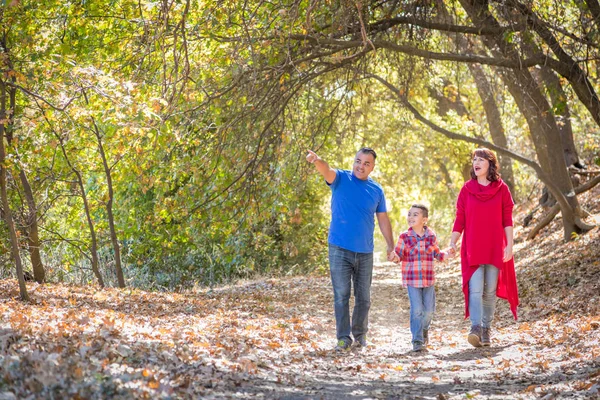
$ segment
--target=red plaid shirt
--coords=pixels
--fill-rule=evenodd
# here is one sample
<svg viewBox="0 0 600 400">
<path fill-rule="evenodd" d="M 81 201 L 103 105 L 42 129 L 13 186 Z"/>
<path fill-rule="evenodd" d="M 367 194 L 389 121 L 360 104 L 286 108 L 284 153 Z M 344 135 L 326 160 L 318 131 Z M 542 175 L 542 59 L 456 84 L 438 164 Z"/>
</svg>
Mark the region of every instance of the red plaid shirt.
<svg viewBox="0 0 600 400">
<path fill-rule="evenodd" d="M 423 236 L 418 236 L 410 227 L 408 231 L 401 233 L 394 251 L 399 257 L 402 262 L 402 283 L 404 287 L 410 286 L 419 288 L 433 286 L 435 282 L 434 263 L 434 258 L 443 261 L 447 258 L 447 253 L 440 251 L 435 233 L 430 228 L 426 227 Z"/>
</svg>

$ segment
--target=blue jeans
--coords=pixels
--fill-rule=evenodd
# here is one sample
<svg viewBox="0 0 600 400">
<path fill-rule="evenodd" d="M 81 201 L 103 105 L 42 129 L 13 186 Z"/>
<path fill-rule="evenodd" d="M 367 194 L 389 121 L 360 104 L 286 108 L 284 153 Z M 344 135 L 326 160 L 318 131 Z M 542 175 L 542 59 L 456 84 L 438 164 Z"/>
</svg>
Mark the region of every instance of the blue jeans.
<svg viewBox="0 0 600 400">
<path fill-rule="evenodd" d="M 412 336 L 412 342 L 424 342 L 423 330 L 429 330 L 430 325 L 435 311 L 435 288 L 434 286 L 419 288 L 408 286 L 408 295 L 410 303 L 410 328 Z"/>
<path fill-rule="evenodd" d="M 490 328 L 494 316 L 496 304 L 496 293 L 499 271 L 494 265 L 488 264 L 481 264 L 469 281 L 469 308 L 470 318 L 472 326 L 478 325 L 483 327 Z"/>
<path fill-rule="evenodd" d="M 355 340 L 359 340 L 368 332 L 368 315 L 370 307 L 370 288 L 372 280 L 373 262 L 373 253 L 359 253 L 347 250 L 329 243 L 329 259 L 334 298 L 334 310 L 336 321 L 336 327 L 337 339 L 352 343 L 351 333 Z M 351 321 L 350 322 L 349 303 L 352 283 L 354 287 L 354 308 Z"/>
</svg>

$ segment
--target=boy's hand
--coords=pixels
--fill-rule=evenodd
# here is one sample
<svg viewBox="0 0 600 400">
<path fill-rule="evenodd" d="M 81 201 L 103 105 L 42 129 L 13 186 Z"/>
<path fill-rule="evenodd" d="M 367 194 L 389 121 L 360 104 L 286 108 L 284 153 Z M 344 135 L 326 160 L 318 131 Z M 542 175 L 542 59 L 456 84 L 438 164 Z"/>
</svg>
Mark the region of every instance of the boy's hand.
<svg viewBox="0 0 600 400">
<path fill-rule="evenodd" d="M 398 263 L 400 260 L 398 256 L 395 252 L 396 251 L 391 251 L 393 252 L 389 252 L 387 258 L 389 262 L 391 262 Z"/>
</svg>

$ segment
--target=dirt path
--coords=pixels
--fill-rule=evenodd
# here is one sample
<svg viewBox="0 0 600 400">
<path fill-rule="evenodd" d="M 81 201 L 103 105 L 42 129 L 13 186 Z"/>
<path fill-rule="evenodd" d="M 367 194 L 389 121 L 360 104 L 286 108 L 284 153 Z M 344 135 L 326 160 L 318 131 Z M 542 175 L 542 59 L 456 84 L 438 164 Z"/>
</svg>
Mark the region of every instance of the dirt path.
<svg viewBox="0 0 600 400">
<path fill-rule="evenodd" d="M 314 351 L 304 352 L 282 368 L 273 368 L 276 385 L 264 380 L 261 391 L 256 386 L 248 392 L 272 398 L 300 399 L 309 398 L 335 399 L 358 398 L 403 398 L 448 399 L 479 398 L 483 399 L 530 398 L 598 398 L 598 380 L 584 379 L 600 375 L 598 354 L 588 354 L 587 358 L 574 347 L 565 350 L 557 336 L 565 334 L 563 329 L 544 331 L 555 338 L 536 334 L 530 323 L 518 323 L 513 320 L 506 302 L 499 300 L 492 347 L 475 349 L 467 343 L 466 337 L 470 323 L 463 319 L 463 303 L 460 288 L 460 274 L 456 265 L 438 268 L 437 309 L 432 328 L 430 350 L 424 353 L 411 353 L 409 322 L 409 305 L 406 291 L 402 288 L 398 267 L 386 263 L 378 265 L 375 270 L 372 291 L 372 307 L 369 335 L 371 346 L 363 350 L 354 350 L 340 355 L 330 351 L 335 343 L 335 326 L 331 309 L 331 289 L 327 279 L 318 280 L 319 286 L 306 300 L 306 306 L 320 309 L 314 327 Z M 597 347 L 599 334 L 596 330 L 593 337 Z M 571 359 L 565 352 L 579 356 Z"/>
</svg>

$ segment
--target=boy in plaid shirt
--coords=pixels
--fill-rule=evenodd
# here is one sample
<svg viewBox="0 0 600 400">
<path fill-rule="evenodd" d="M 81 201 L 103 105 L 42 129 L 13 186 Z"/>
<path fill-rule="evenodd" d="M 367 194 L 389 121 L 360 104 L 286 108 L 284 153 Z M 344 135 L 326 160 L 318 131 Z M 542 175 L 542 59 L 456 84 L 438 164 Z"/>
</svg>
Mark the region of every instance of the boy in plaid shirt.
<svg viewBox="0 0 600 400">
<path fill-rule="evenodd" d="M 400 235 L 394 252 L 387 259 L 397 263 L 402 260 L 402 285 L 407 288 L 410 304 L 410 326 L 412 337 L 413 352 L 425 350 L 428 343 L 428 333 L 435 308 L 435 289 L 434 258 L 443 261 L 454 255 L 454 250 L 450 248 L 445 251 L 440 251 L 435 233 L 426 224 L 428 217 L 428 208 L 421 204 L 413 204 L 408 212 L 407 219 L 409 229 Z"/>
</svg>

